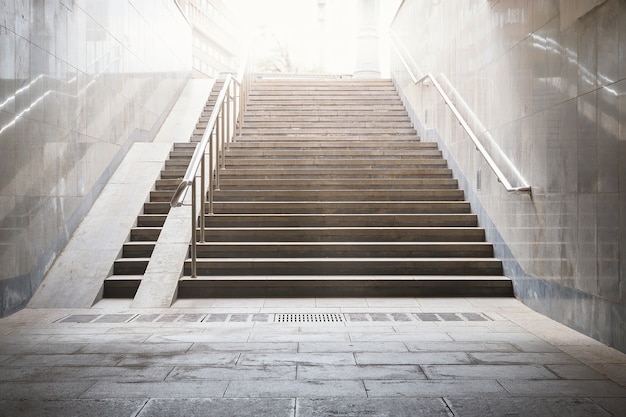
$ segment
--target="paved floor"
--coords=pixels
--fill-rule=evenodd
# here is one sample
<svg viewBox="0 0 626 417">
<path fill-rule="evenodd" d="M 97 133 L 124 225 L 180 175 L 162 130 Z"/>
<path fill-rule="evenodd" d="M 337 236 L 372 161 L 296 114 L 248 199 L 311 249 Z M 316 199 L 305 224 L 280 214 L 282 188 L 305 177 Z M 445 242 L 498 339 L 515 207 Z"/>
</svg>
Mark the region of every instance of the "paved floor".
<svg viewBox="0 0 626 417">
<path fill-rule="evenodd" d="M 533 312 L 514 299 L 492 299 L 358 298 L 354 299 L 314 299 L 180 300 L 168 309 L 133 309 L 127 300 L 102 301 L 92 309 L 26 309 L 0 321 L 0 416 L 394 416 L 626 416 L 626 356 Z"/>
</svg>

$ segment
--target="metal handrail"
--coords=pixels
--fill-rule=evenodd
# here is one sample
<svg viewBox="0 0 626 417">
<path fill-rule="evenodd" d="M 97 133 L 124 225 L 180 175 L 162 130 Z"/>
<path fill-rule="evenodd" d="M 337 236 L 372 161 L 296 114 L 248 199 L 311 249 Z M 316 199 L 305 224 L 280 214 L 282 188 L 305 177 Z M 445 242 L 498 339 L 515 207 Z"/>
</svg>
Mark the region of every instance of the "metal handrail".
<svg viewBox="0 0 626 417">
<path fill-rule="evenodd" d="M 179 207 L 183 205 L 188 189 L 192 188 L 191 205 L 191 225 L 192 231 L 190 256 L 191 260 L 191 277 L 197 277 L 197 253 L 196 248 L 198 239 L 197 232 L 198 206 L 196 189 L 198 176 L 200 179 L 200 241 L 205 242 L 205 236 L 206 210 L 209 215 L 213 214 L 213 189 L 219 189 L 219 174 L 220 168 L 225 166 L 224 154 L 229 144 L 237 134 L 237 128 L 240 136 L 244 112 L 246 107 L 250 82 L 248 72 L 243 70 L 238 73 L 238 78 L 234 78 L 231 74 L 227 74 L 204 132 L 200 141 L 196 147 L 185 174 L 181 180 L 170 202 L 171 207 Z M 208 151 L 209 173 L 207 182 L 206 163 L 207 150 Z M 208 189 L 208 210 L 204 209 L 207 202 L 207 187 Z"/>
<path fill-rule="evenodd" d="M 453 114 L 461 126 L 465 131 L 487 163 L 507 192 L 516 193 L 531 193 L 532 189 L 530 185 L 525 185 L 517 187 L 512 186 L 510 182 L 486 149 L 482 144 L 465 119 L 460 113 L 452 101 L 445 92 L 433 74 L 427 73 L 420 78 L 416 77 L 405 59 L 395 43 L 397 41 L 392 33 L 390 37 L 392 47 L 398 56 L 413 82 L 416 85 L 429 79 Z M 522 178 L 524 184 L 525 182 Z"/>
</svg>

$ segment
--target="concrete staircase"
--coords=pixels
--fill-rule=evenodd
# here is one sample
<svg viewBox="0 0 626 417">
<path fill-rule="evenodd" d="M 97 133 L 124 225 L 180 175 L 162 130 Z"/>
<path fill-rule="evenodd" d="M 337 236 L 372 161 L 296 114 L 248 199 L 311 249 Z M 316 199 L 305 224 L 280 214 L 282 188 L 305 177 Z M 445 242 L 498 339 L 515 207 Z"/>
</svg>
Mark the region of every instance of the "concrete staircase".
<svg viewBox="0 0 626 417">
<path fill-rule="evenodd" d="M 502 263 L 493 257 L 493 246 L 485 241 L 485 236 L 435 143 L 420 142 L 391 80 L 258 80 L 253 83 L 242 134 L 225 153 L 226 166 L 220 172 L 220 186 L 214 193 L 214 214 L 206 218 L 206 242 L 198 244 L 198 278 L 190 278 L 190 260 L 185 263 L 185 276 L 179 282 L 178 297 L 354 296 L 512 296 L 511 281 L 502 276 Z"/>
<path fill-rule="evenodd" d="M 185 173 L 197 144 L 201 138 L 223 83 L 216 82 L 201 114 L 190 142 L 175 143 L 165 163 L 160 176 L 149 196 L 148 201 L 144 203 L 143 212 L 137 216 L 136 224 L 130 231 L 128 240 L 123 246 L 119 257 L 114 263 L 112 270 L 112 275 L 105 280 L 103 294 L 104 298 L 113 297 L 133 297 L 142 279 L 170 209 L 170 201 L 173 194 Z"/>
</svg>

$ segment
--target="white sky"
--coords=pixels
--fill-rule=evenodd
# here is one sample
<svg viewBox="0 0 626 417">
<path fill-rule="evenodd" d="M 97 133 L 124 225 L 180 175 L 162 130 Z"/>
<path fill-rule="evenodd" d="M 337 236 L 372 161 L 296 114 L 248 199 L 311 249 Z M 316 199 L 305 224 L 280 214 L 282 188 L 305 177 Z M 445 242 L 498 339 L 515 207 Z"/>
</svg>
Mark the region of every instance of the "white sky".
<svg viewBox="0 0 626 417">
<path fill-rule="evenodd" d="M 319 68 L 322 59 L 325 72 L 334 73 L 351 73 L 354 69 L 356 54 L 357 16 L 357 0 L 326 0 L 324 32 L 322 31 L 318 19 L 318 7 L 317 0 L 241 0 L 247 28 L 252 32 L 264 29 L 266 33 L 273 33 L 281 44 L 288 49 L 293 64 L 301 72 Z M 380 23 L 379 32 L 381 48 L 381 71 L 385 72 L 387 59 L 386 36 L 388 25 L 401 0 L 380 0 Z M 269 50 L 276 41 L 267 35 L 264 42 L 257 42 L 257 51 Z M 320 54 L 320 47 L 324 49 Z"/>
</svg>

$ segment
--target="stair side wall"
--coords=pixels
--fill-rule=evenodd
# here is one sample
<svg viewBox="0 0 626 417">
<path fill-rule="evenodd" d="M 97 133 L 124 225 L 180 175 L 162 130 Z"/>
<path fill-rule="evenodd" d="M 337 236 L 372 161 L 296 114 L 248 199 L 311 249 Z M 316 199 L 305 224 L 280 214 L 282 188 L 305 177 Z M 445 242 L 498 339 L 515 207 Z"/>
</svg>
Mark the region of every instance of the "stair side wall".
<svg viewBox="0 0 626 417">
<path fill-rule="evenodd" d="M 134 142 L 152 140 L 191 75 L 191 43 L 191 28 L 175 2 L 92 1 L 88 2 L 47 1 L 43 2 L 10 2 L 1 6 L 6 18 L 0 20 L 0 173 L 0 316 L 8 315 L 24 307 Z M 153 21 L 153 16 L 160 16 L 159 22 Z"/>
<path fill-rule="evenodd" d="M 514 281 L 517 297 L 537 311 L 622 351 L 626 351 L 626 184 L 625 144 L 626 38 L 626 4 L 617 0 L 600 1 L 598 7 L 578 12 L 577 19 L 571 19 L 573 3 L 553 1 L 521 3 L 507 0 L 444 2 L 414 0 L 403 3 L 392 25 L 393 30 L 402 40 L 416 64 L 411 64 L 418 77 L 427 72 L 435 74 L 457 103 L 463 98 L 474 115 L 459 106 L 480 138 L 495 155 L 499 147 L 533 188 L 533 196 L 508 194 L 497 180 L 443 103 L 433 95 L 433 86 L 414 85 L 399 60 L 392 63 L 393 78 L 424 140 L 437 140 L 465 190 L 505 265 L 506 272 Z M 506 166 L 502 155 L 496 159 Z"/>
</svg>

